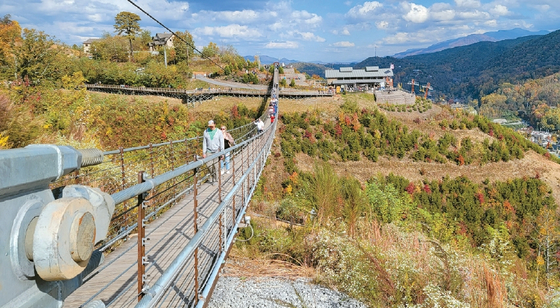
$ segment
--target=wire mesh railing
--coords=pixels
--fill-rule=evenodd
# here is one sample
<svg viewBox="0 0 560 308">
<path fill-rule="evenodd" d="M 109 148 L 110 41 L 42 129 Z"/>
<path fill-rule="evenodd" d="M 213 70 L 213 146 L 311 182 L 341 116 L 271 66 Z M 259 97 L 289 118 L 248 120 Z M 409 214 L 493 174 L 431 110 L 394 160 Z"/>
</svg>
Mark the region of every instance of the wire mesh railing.
<svg viewBox="0 0 560 308">
<path fill-rule="evenodd" d="M 209 299 L 211 287 L 216 282 L 217 272 L 234 240 L 238 224 L 242 220 L 268 156 L 275 134 L 276 124 L 268 121 L 268 113 L 264 111 L 261 117 L 268 125 L 262 133 L 258 133 L 253 123 L 230 130 L 237 143 L 228 149 L 199 160 L 196 151 L 201 148 L 202 139 L 199 137 L 133 148 L 105 152 L 105 160 L 101 164 L 67 176 L 54 184 L 54 188 L 77 183 L 84 185 L 100 187 L 110 194 L 117 205 L 112 219 L 108 239 L 96 249 L 105 253 L 116 248 L 116 243 L 122 244 L 119 249 L 106 256 L 105 263 L 84 278 L 84 283 L 97 286 L 93 288 L 82 287 L 66 300 L 70 306 L 88 307 L 101 301 L 108 307 L 131 307 L 141 299 L 136 307 L 156 307 L 201 306 Z M 272 101 L 278 101 L 278 81 L 276 73 L 271 92 Z M 210 170 L 216 170 L 217 182 L 212 185 L 203 185 L 210 177 Z M 223 160 L 227 156 L 231 161 L 231 171 L 222 173 Z M 135 241 L 131 240 L 134 236 L 138 237 Z"/>
</svg>

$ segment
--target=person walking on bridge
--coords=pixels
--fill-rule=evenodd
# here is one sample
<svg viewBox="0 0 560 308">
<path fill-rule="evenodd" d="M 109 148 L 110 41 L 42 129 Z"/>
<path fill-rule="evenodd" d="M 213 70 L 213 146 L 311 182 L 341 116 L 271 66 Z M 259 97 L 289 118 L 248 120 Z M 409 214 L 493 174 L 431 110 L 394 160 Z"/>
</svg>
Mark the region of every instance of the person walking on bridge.
<svg viewBox="0 0 560 308">
<path fill-rule="evenodd" d="M 255 124 L 257 129 L 257 133 L 260 134 L 264 131 L 264 126 L 265 126 L 263 121 L 259 118 L 256 118 L 254 124 Z"/>
<path fill-rule="evenodd" d="M 225 149 L 227 149 L 234 145 L 235 145 L 235 140 L 229 132 L 227 132 L 227 129 L 225 125 L 221 125 L 221 130 L 224 136 L 224 141 Z M 230 153 L 232 152 L 228 152 L 225 156 L 225 163 L 224 160 L 221 163 L 221 173 L 224 174 L 224 172 L 228 174 L 230 173 Z M 224 167 L 224 162 L 225 164 L 225 170 Z"/>
<path fill-rule="evenodd" d="M 203 158 L 206 158 L 207 155 L 211 155 L 218 152 L 224 150 L 224 136 L 221 130 L 218 130 L 213 120 L 208 121 L 208 128 L 204 131 L 203 136 Z M 212 177 L 212 182 L 216 181 L 216 165 L 218 162 L 218 157 L 207 163 L 207 165 Z"/>
</svg>

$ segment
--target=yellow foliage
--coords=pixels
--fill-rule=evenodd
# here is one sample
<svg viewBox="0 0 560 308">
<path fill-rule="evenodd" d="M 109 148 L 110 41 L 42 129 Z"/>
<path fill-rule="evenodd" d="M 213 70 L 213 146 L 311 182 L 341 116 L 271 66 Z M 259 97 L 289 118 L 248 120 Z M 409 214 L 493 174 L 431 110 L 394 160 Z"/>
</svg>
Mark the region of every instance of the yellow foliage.
<svg viewBox="0 0 560 308">
<path fill-rule="evenodd" d="M 66 75 L 62 77 L 62 83 L 64 88 L 67 89 L 74 89 L 81 85 L 86 81 L 81 71 L 77 71 L 79 72 L 72 73 L 74 74 L 71 76 Z"/>
<path fill-rule="evenodd" d="M 0 148 L 8 148 L 8 142 L 9 136 L 5 136 L 3 137 L 1 133 L 0 135 Z"/>
<path fill-rule="evenodd" d="M 376 140 L 380 139 L 381 137 L 381 133 L 377 128 L 376 130 L 375 128 L 374 133 L 373 135 Z"/>
<path fill-rule="evenodd" d="M 345 116 L 343 111 L 340 111 L 338 117 L 338 121 L 339 125 L 343 125 L 345 122 Z"/>
<path fill-rule="evenodd" d="M 545 264 L 545 262 L 542 256 L 540 254 L 537 258 L 536 263 L 537 261 L 537 265 L 541 266 Z"/>
<path fill-rule="evenodd" d="M 287 194 L 291 194 L 293 189 L 290 183 L 285 189 L 285 193 Z"/>
</svg>

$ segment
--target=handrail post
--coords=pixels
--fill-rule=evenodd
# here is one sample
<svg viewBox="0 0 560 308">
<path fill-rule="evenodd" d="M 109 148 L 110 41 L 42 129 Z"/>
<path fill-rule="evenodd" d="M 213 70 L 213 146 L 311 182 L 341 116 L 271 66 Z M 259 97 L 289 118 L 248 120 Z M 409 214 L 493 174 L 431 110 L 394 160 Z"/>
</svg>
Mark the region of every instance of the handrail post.
<svg viewBox="0 0 560 308">
<path fill-rule="evenodd" d="M 236 196 L 234 195 L 232 202 L 232 226 L 236 225 L 235 224 L 236 218 L 236 207 L 235 209 L 236 201 Z M 236 183 L 235 174 L 235 160 L 233 156 L 231 160 L 232 162 L 232 177 L 233 185 L 235 188 Z"/>
<path fill-rule="evenodd" d="M 218 159 L 218 163 L 217 161 L 218 167 L 216 168 L 214 168 L 214 170 L 218 169 L 217 173 L 218 179 L 218 199 L 220 204 L 222 201 L 222 171 L 221 173 L 222 156 L 219 156 Z"/>
<path fill-rule="evenodd" d="M 144 196 L 143 193 L 138 195 L 137 214 L 137 222 L 138 236 L 137 235 L 138 244 L 138 302 L 142 299 L 144 295 L 144 289 L 145 261 L 146 263 L 145 254 L 145 226 L 144 221 L 145 217 Z M 139 184 L 144 182 L 144 171 L 140 171 L 138 174 L 138 182 Z"/>
<path fill-rule="evenodd" d="M 151 142 L 150 142 L 149 146 L 150 152 L 150 158 L 151 178 L 154 178 L 154 161 L 153 146 Z"/>
<path fill-rule="evenodd" d="M 171 140 L 169 141 L 170 149 L 170 154 L 169 159 L 171 163 L 171 171 L 173 171 L 176 169 L 174 168 L 175 162 L 175 156 L 174 152 L 173 141 Z M 175 177 L 172 181 L 173 191 L 173 203 L 174 205 L 177 204 L 176 198 L 177 196 L 177 192 L 176 179 Z"/>
<path fill-rule="evenodd" d="M 198 187 L 197 189 L 198 181 L 198 168 L 193 170 L 194 174 L 194 183 L 193 188 L 194 186 L 193 197 L 193 222 L 194 234 L 198 233 L 198 210 L 197 212 L 198 202 L 197 198 L 198 192 Z M 199 300 L 199 284 L 198 255 L 198 247 L 196 247 L 194 251 L 194 268 L 195 290 L 195 304 L 197 304 Z M 196 161 L 196 154 L 195 159 Z"/>
<path fill-rule="evenodd" d="M 121 170 L 122 188 L 124 191 L 125 187 L 125 174 L 124 157 L 124 151 L 123 147 L 119 147 L 120 154 Z"/>
</svg>

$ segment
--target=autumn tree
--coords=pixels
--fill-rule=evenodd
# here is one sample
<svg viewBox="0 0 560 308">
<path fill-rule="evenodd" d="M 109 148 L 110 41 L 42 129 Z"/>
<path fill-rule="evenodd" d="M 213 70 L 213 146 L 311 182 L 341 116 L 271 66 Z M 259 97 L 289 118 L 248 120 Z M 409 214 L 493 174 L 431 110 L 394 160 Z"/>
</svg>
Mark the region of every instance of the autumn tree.
<svg viewBox="0 0 560 308">
<path fill-rule="evenodd" d="M 551 279 L 552 270 L 556 268 L 557 260 L 556 256 L 558 244 L 560 240 L 560 225 L 555 210 L 547 207 L 543 207 L 540 212 L 535 222 L 535 226 L 536 236 L 535 240 L 538 246 L 537 257 L 537 277 L 538 273 L 539 267 L 544 267 L 544 272 L 546 276 L 545 283 L 548 289 Z"/>
<path fill-rule="evenodd" d="M 1 71 L 10 74 L 15 74 L 17 64 L 17 60 L 14 54 L 14 49 L 16 45 L 21 42 L 21 28 L 17 21 L 11 20 L 11 15 L 5 15 L 0 21 L 0 67 L 2 67 Z M 14 76 L 17 78 L 17 75 Z"/>
<path fill-rule="evenodd" d="M 138 22 L 141 20 L 139 16 L 133 13 L 127 12 L 120 12 L 115 18 L 115 26 L 114 24 L 115 31 L 118 35 L 122 35 L 124 33 L 126 38 L 128 38 L 130 47 L 130 60 L 133 60 L 133 50 L 132 41 L 141 30 Z"/>
<path fill-rule="evenodd" d="M 56 56 L 56 51 L 55 44 L 51 36 L 48 35 L 41 31 L 38 31 L 34 29 L 23 29 L 22 43 L 16 46 L 15 45 L 14 53 L 17 63 L 16 73 L 22 77 L 28 77 L 33 83 L 37 83 L 44 79 L 52 79 L 57 68 L 55 64 Z"/>
</svg>

